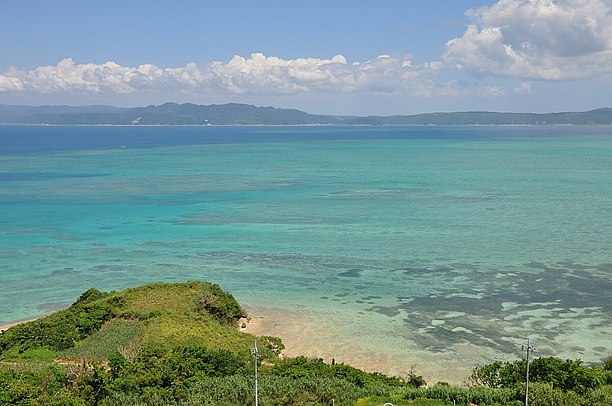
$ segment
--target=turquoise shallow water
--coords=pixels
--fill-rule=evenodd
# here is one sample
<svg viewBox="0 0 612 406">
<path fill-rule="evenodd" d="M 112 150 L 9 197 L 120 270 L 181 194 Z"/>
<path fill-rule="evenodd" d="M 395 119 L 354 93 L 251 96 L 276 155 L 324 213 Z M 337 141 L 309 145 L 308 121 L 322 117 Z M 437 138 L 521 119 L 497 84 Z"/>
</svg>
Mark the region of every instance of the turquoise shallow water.
<svg viewBox="0 0 612 406">
<path fill-rule="evenodd" d="M 540 353 L 596 361 L 610 354 L 612 327 L 612 127 L 189 127 L 121 128 L 0 126 L 0 323 L 36 316 L 70 304 L 86 288 L 117 289 L 150 281 L 206 280 L 217 282 L 247 305 L 289 309 L 344 320 L 337 329 L 349 340 L 401 357 L 401 351 L 436 356 L 463 357 L 466 344 L 481 350 L 475 360 L 516 357 L 526 336 L 538 343 Z"/>
</svg>

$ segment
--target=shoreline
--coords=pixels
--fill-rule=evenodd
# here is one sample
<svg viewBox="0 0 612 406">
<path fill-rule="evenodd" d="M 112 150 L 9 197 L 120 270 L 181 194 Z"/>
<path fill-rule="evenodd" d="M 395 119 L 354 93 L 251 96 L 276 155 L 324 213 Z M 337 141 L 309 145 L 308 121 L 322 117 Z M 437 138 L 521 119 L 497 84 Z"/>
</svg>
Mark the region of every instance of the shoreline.
<svg viewBox="0 0 612 406">
<path fill-rule="evenodd" d="M 547 123 L 543 124 L 533 123 L 467 123 L 429 124 L 425 123 L 383 124 L 358 124 L 336 123 L 314 123 L 292 124 L 105 124 L 99 123 L 79 124 L 39 123 L 20 123 L 0 122 L 0 126 L 24 126 L 47 127 L 140 127 L 144 128 L 151 127 L 249 127 L 357 127 L 458 127 L 591 127 L 600 126 L 611 127 L 612 123 L 588 124 L 590 123 Z"/>
<path fill-rule="evenodd" d="M 286 348 L 281 353 L 281 357 L 291 357 L 304 356 L 308 358 L 320 358 L 327 363 L 343 363 L 370 372 L 379 372 L 390 376 L 407 377 L 411 370 L 424 377 L 429 386 L 439 382 L 446 382 L 453 385 L 463 385 L 469 377 L 472 367 L 469 363 L 476 349 L 463 347 L 461 360 L 451 358 L 450 354 L 439 356 L 423 352 L 407 352 L 402 348 L 384 348 L 378 343 L 361 343 L 343 331 L 343 322 L 336 320 L 327 319 L 296 311 L 256 306 L 245 306 L 249 316 L 247 321 L 243 319 L 238 327 L 240 331 L 257 336 L 273 336 L 281 338 Z M 246 322 L 246 327 L 242 328 L 242 321 Z"/>
<path fill-rule="evenodd" d="M 319 358 L 328 363 L 343 363 L 368 372 L 378 372 L 389 376 L 406 377 L 411 370 L 424 377 L 429 386 L 441 381 L 454 385 L 464 385 L 472 369 L 468 364 L 473 360 L 475 348 L 462 348 L 463 361 L 451 360 L 448 354 L 440 358 L 433 354 L 421 352 L 407 353 L 403 348 L 381 348 L 380 343 L 360 343 L 343 330 L 344 326 L 350 324 L 350 320 L 344 321 L 304 312 L 271 307 L 244 305 L 249 316 L 240 320 L 237 330 L 256 336 L 274 336 L 282 339 L 285 349 L 281 352 L 280 357 L 296 357 Z M 44 316 L 1 323 L 0 329 L 5 331 L 14 326 L 36 320 Z"/>
<path fill-rule="evenodd" d="M 41 317 L 37 317 L 19 320 L 4 323 L 0 323 L 0 331 L 5 331 L 12 327 L 17 325 L 34 321 L 45 316 L 39 316 Z"/>
</svg>

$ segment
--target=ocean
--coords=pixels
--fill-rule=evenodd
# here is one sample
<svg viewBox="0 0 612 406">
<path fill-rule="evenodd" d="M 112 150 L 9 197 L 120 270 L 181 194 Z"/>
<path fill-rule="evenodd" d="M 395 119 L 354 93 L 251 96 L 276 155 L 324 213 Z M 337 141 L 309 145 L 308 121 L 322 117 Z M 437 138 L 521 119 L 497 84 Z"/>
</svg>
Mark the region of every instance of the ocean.
<svg viewBox="0 0 612 406">
<path fill-rule="evenodd" d="M 352 360 L 351 354 L 380 358 L 379 369 L 398 374 L 416 364 L 436 378 L 452 367 L 466 374 L 472 366 L 496 359 L 512 360 L 521 356 L 521 346 L 528 336 L 540 355 L 599 362 L 612 351 L 612 126 L 488 126 L 424 127 L 419 126 L 175 127 L 25 126 L 0 125 L 0 323 L 40 316 L 69 305 L 90 286 L 109 291 L 154 281 L 207 280 L 228 289 L 247 309 L 291 315 L 326 328 L 307 339 L 315 346 L 333 338 L 338 359 Z"/>
</svg>

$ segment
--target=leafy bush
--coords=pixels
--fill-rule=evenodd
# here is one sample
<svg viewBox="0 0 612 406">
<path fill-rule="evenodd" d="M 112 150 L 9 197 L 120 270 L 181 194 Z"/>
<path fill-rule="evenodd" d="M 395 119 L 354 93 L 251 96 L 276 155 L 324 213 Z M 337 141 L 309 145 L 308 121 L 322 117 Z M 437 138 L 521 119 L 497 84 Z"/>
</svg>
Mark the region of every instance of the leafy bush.
<svg viewBox="0 0 612 406">
<path fill-rule="evenodd" d="M 207 313 L 219 320 L 227 324 L 235 325 L 240 317 L 247 315 L 232 295 L 222 290 L 219 285 L 206 283 L 201 292 L 193 299 L 195 304 L 196 311 L 202 313 Z"/>
<path fill-rule="evenodd" d="M 612 385 L 605 385 L 598 388 L 588 392 L 585 396 L 586 398 L 585 405 L 594 406 L 607 406 L 612 405 Z"/>
<path fill-rule="evenodd" d="M 478 386 L 485 386 L 491 388 L 504 388 L 511 387 L 522 381 L 525 375 L 525 370 L 526 364 L 524 360 L 520 360 L 512 363 L 508 362 L 497 361 L 483 366 L 476 366 L 473 370 L 470 379 L 471 383 Z"/>
<path fill-rule="evenodd" d="M 410 385 L 392 389 L 385 395 L 397 402 L 422 398 L 431 399 L 441 399 L 452 404 L 453 400 L 459 405 L 466 405 L 472 403 L 480 405 L 513 405 L 516 401 L 515 391 L 511 389 L 495 389 L 484 387 L 463 387 L 440 385 L 435 385 L 429 388 L 417 388 Z M 518 405 L 522 404 L 518 401 Z"/>
<path fill-rule="evenodd" d="M 109 294 L 110 293 L 103 292 L 98 290 L 94 288 L 90 288 L 82 294 L 79 297 L 76 301 L 75 304 L 80 304 L 89 303 L 103 298 L 108 296 Z"/>
<path fill-rule="evenodd" d="M 262 356 L 266 358 L 276 358 L 285 348 L 284 344 L 280 338 L 272 336 L 258 336 L 257 340 L 259 344 L 263 345 Z"/>
<path fill-rule="evenodd" d="M 530 364 L 530 382 L 550 383 L 554 388 L 566 391 L 574 391 L 582 393 L 588 390 L 596 388 L 604 383 L 606 375 L 603 368 L 585 366 L 581 360 L 562 360 L 551 357 L 534 359 Z M 522 383 L 525 379 L 526 367 L 525 359 L 512 362 L 505 362 L 497 361 L 487 365 L 475 368 L 471 376 L 471 380 L 474 384 L 486 386 L 492 388 L 510 388 Z"/>
<path fill-rule="evenodd" d="M 30 322 L 13 326 L 0 336 L 0 357 L 4 358 L 5 353 L 12 349 L 20 353 L 32 348 L 47 347 L 55 351 L 60 351 L 73 347 L 76 342 L 85 338 L 101 328 L 103 323 L 116 316 L 120 311 L 125 301 L 120 297 L 106 297 L 102 299 L 93 301 L 89 300 L 95 293 L 90 290 L 90 294 L 85 293 L 80 299 L 67 309 L 55 313 L 47 317 Z M 15 356 L 15 351 L 11 351 L 11 355 Z"/>
<path fill-rule="evenodd" d="M 109 382 L 110 392 L 118 392 L 133 393 L 144 395 L 158 389 L 168 391 L 168 395 L 179 397 L 195 381 L 208 377 L 218 377 L 238 374 L 248 370 L 251 355 L 236 353 L 224 349 L 216 350 L 210 350 L 203 347 L 184 347 L 165 352 L 148 349 L 141 352 L 135 362 L 130 362 L 123 356 L 117 353 L 112 355 L 109 360 L 111 382 Z"/>
<path fill-rule="evenodd" d="M 181 405 L 188 406 L 192 405 L 227 406 L 254 405 L 254 384 L 252 376 L 240 375 L 212 378 L 203 378 L 182 392 L 182 396 L 178 399 L 167 392 L 159 391 L 138 395 L 120 392 L 114 392 L 100 404 L 107 406 L 148 405 Z M 288 377 L 268 376 L 262 376 L 259 382 L 259 404 L 264 406 L 269 405 L 283 406 L 296 405 L 311 405 L 332 404 L 332 400 L 337 406 L 354 405 L 358 397 L 363 394 L 360 389 L 340 379 L 332 378 L 303 378 L 296 380 Z"/>
<path fill-rule="evenodd" d="M 21 404 L 62 405 L 86 405 L 85 400 L 76 396 L 72 389 L 67 385 L 68 379 L 64 371 L 58 366 L 52 365 L 40 370 L 22 371 L 16 371 L 8 369 L 0 368 L 0 404 L 5 405 Z"/>
<path fill-rule="evenodd" d="M 399 378 L 391 377 L 378 373 L 369 373 L 345 364 L 339 364 L 331 365 L 324 363 L 322 359 L 309 359 L 305 357 L 297 357 L 283 360 L 276 363 L 271 370 L 271 374 L 295 379 L 321 377 L 340 378 L 358 387 L 374 387 L 379 385 L 390 386 L 402 386 L 406 383 Z"/>
</svg>

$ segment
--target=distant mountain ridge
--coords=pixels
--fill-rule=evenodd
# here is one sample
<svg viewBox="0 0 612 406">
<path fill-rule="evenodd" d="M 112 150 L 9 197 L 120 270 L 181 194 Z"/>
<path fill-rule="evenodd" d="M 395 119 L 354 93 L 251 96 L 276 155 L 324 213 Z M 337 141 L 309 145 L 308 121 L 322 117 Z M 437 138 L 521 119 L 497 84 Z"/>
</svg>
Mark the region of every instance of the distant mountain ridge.
<svg viewBox="0 0 612 406">
<path fill-rule="evenodd" d="M 0 123 L 17 124 L 82 125 L 603 125 L 612 124 L 612 108 L 603 108 L 582 112 L 536 113 L 506 113 L 481 111 L 469 112 L 430 113 L 411 115 L 375 116 L 349 116 L 315 115 L 295 109 L 274 108 L 232 103 L 217 105 L 178 104 L 169 102 L 158 106 L 150 105 L 145 107 L 125 108 L 101 105 L 85 106 L 34 106 L 0 105 Z"/>
</svg>

